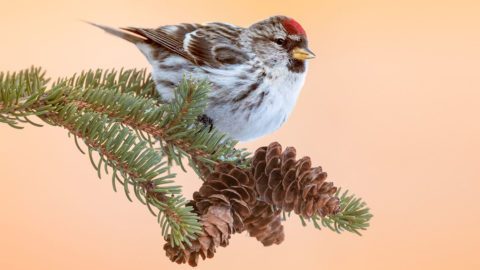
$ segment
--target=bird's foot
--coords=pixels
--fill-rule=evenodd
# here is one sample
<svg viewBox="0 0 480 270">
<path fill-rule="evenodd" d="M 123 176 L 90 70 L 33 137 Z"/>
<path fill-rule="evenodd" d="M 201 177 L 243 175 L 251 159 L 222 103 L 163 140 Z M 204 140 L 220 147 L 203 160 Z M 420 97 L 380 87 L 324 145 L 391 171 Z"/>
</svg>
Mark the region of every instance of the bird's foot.
<svg viewBox="0 0 480 270">
<path fill-rule="evenodd" d="M 205 128 L 209 127 L 209 132 L 211 132 L 213 128 L 213 120 L 205 114 L 204 114 L 197 116 L 197 121 L 198 121 L 204 124 Z"/>
</svg>

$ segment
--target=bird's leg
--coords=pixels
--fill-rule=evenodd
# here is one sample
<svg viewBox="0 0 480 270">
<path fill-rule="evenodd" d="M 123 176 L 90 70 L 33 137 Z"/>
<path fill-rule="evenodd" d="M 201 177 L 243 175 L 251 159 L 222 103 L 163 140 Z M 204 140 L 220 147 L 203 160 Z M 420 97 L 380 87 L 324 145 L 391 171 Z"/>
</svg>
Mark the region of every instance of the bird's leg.
<svg viewBox="0 0 480 270">
<path fill-rule="evenodd" d="M 205 114 L 204 114 L 197 116 L 197 121 L 203 123 L 204 127 L 207 128 L 207 127 L 209 128 L 209 132 L 211 132 L 213 128 L 213 119 L 212 119 Z M 239 165 L 245 162 L 247 160 L 244 158 L 234 160 L 235 164 Z M 238 150 L 235 148 L 233 148 L 233 152 L 236 153 Z M 211 153 L 214 154 L 215 154 L 215 152 Z"/>
<path fill-rule="evenodd" d="M 198 121 L 204 124 L 205 128 L 209 127 L 209 132 L 211 132 L 213 128 L 213 120 L 205 114 L 204 114 L 197 116 L 197 121 Z"/>
</svg>

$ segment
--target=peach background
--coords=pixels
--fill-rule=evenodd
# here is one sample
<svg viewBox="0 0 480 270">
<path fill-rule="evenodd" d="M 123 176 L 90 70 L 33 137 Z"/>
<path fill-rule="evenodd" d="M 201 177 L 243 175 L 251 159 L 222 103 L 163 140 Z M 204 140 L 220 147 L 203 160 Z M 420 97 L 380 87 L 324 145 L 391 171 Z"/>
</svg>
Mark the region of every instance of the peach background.
<svg viewBox="0 0 480 270">
<path fill-rule="evenodd" d="M 17 70 L 33 64 L 43 66 L 52 77 L 67 75 L 89 68 L 147 67 L 147 63 L 132 45 L 107 35 L 78 21 L 84 19 L 114 26 L 153 26 L 184 22 L 227 21 L 244 26 L 273 14 L 287 14 L 301 22 L 309 34 L 311 47 L 318 56 L 311 64 L 308 78 L 295 111 L 284 127 L 274 134 L 243 146 L 253 149 L 276 139 L 283 144 L 296 146 L 300 154 L 308 154 L 329 173 L 331 179 L 366 199 L 375 215 L 370 229 L 361 237 L 302 227 L 295 217 L 285 223 L 287 240 L 280 246 L 265 248 L 245 235 L 234 235 L 229 248 L 220 248 L 214 259 L 200 263 L 201 269 L 480 269 L 478 253 L 480 249 L 480 153 L 480 63 L 480 2 L 471 0 L 415 1 L 300 1 L 146 1 L 2 1 L 0 23 L 0 70 Z M 28 127 L 21 132 L 3 125 L 0 129 L 0 269 L 189 269 L 169 262 L 162 251 L 163 242 L 157 222 L 140 203 L 129 203 L 123 194 L 113 192 L 108 179 L 98 180 L 86 156 L 80 154 L 63 129 L 47 127 L 41 128 Z M 193 174 L 181 174 L 178 181 L 184 185 L 185 194 L 191 194 L 200 184 Z"/>
</svg>

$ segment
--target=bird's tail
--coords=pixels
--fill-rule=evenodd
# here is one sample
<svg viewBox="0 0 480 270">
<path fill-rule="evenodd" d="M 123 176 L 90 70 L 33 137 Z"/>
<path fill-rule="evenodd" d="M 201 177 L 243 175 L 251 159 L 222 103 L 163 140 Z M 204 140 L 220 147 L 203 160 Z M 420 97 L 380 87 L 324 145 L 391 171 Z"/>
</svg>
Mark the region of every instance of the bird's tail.
<svg viewBox="0 0 480 270">
<path fill-rule="evenodd" d="M 145 39 L 130 33 L 125 32 L 114 28 L 94 23 L 88 21 L 84 21 L 84 22 L 101 29 L 108 33 L 126 40 L 135 44 L 140 43 L 144 43 Z"/>
</svg>

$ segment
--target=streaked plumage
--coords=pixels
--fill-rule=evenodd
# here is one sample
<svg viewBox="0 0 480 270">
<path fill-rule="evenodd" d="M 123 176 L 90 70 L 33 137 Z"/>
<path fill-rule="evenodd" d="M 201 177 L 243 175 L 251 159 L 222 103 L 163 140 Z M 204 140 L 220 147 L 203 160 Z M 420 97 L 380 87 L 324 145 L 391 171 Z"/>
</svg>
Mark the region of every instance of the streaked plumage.
<svg viewBox="0 0 480 270">
<path fill-rule="evenodd" d="M 208 107 L 205 113 L 212 121 L 214 126 L 234 138 L 243 141 L 253 139 L 275 131 L 284 123 L 293 109 L 298 95 L 303 85 L 307 68 L 305 60 L 314 56 L 307 48 L 306 34 L 302 27 L 294 20 L 283 16 L 275 16 L 252 25 L 248 28 L 243 28 L 226 23 L 184 24 L 164 26 L 154 29 L 128 27 L 122 31 L 99 25 L 95 25 L 108 32 L 134 43 L 146 57 L 153 68 L 152 75 L 162 98 L 167 102 L 173 98 L 174 86 L 186 75 L 190 77 L 210 80 L 212 87 Z"/>
</svg>

